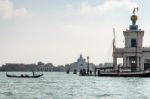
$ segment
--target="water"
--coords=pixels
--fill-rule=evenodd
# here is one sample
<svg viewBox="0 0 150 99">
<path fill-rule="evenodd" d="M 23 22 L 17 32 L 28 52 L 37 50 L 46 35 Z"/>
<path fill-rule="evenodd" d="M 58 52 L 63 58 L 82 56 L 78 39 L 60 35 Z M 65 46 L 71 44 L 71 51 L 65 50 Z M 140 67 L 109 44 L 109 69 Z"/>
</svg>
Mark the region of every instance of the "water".
<svg viewBox="0 0 150 99">
<path fill-rule="evenodd" d="M 149 99 L 150 97 L 150 78 L 131 78 L 113 77 L 82 77 L 77 75 L 62 73 L 64 72 L 58 73 L 60 72 L 45 72 L 43 77 L 39 78 L 7 78 L 4 73 L 0 73 L 0 99 Z M 19 74 L 17 73 L 8 73 L 11 74 Z"/>
</svg>

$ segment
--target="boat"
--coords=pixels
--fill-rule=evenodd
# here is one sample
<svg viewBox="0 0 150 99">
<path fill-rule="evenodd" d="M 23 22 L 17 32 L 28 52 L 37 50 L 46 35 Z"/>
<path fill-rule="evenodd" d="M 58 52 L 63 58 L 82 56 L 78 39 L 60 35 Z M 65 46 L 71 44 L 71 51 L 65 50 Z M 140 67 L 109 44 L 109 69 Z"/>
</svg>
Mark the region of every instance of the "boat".
<svg viewBox="0 0 150 99">
<path fill-rule="evenodd" d="M 14 75 L 10 75 L 6 73 L 7 78 L 8 77 L 21 78 L 38 78 L 42 76 L 43 76 L 43 74 L 30 76 L 31 75 L 25 75 L 21 74 L 20 76 Z"/>
<path fill-rule="evenodd" d="M 74 68 L 73 74 L 77 74 L 77 70 L 75 69 Z"/>
<path fill-rule="evenodd" d="M 69 74 L 70 72 L 70 70 L 67 70 L 66 73 Z"/>
<path fill-rule="evenodd" d="M 141 72 L 102 72 L 99 74 L 97 75 L 99 76 L 112 77 L 150 77 L 150 71 L 145 71 Z"/>
<path fill-rule="evenodd" d="M 70 66 L 66 71 L 67 74 L 71 73 L 70 72 Z"/>
</svg>

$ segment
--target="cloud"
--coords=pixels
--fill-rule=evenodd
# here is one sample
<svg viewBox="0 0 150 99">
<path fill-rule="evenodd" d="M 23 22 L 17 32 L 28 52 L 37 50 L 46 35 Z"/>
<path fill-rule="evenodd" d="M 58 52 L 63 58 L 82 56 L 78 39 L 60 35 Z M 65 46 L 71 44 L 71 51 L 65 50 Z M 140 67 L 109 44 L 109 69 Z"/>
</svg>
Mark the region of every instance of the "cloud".
<svg viewBox="0 0 150 99">
<path fill-rule="evenodd" d="M 73 6 L 71 4 L 67 4 L 66 7 L 69 9 L 73 9 Z"/>
<path fill-rule="evenodd" d="M 95 6 L 90 4 L 87 2 L 82 2 L 80 5 L 80 11 L 82 14 L 86 14 L 95 13 L 101 15 L 110 11 L 115 10 L 113 9 L 124 8 L 129 9 L 131 12 L 131 8 L 132 9 L 135 7 L 139 7 L 139 5 L 137 3 L 130 0 L 109 0 L 105 2 L 104 3 L 99 5 L 95 5 Z"/>
<path fill-rule="evenodd" d="M 61 25 L 60 28 L 65 29 L 73 29 L 75 27 L 71 24 L 64 24 L 66 25 Z"/>
<path fill-rule="evenodd" d="M 23 17 L 28 15 L 29 14 L 26 8 L 15 8 L 13 3 L 9 0 L 0 0 L 0 17 L 4 19 L 9 19 L 17 17 Z"/>
</svg>

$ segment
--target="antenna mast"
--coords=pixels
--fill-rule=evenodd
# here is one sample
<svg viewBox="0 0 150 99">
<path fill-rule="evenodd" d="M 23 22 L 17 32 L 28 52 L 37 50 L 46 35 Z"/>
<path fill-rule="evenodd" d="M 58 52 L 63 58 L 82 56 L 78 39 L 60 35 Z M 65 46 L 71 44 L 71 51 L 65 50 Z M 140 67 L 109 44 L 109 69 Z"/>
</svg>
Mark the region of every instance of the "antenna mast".
<svg viewBox="0 0 150 99">
<path fill-rule="evenodd" d="M 115 55 L 114 55 L 116 46 L 116 42 L 115 38 L 116 40 L 115 33 L 115 28 L 113 28 L 113 54 L 112 52 L 113 60 L 113 67 L 115 67 L 114 61 Z"/>
<path fill-rule="evenodd" d="M 113 28 L 113 54 L 116 47 L 116 39 L 115 32 L 115 28 Z"/>
</svg>

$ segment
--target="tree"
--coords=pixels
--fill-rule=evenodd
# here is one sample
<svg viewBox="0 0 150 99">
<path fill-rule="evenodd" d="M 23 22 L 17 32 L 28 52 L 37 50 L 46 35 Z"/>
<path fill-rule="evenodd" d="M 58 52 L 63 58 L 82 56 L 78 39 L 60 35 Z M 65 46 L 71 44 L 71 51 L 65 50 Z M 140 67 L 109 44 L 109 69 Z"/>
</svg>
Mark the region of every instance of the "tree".
<svg viewBox="0 0 150 99">
<path fill-rule="evenodd" d="M 40 60 L 37 64 L 40 66 L 42 65 L 46 65 L 42 62 Z"/>
</svg>

